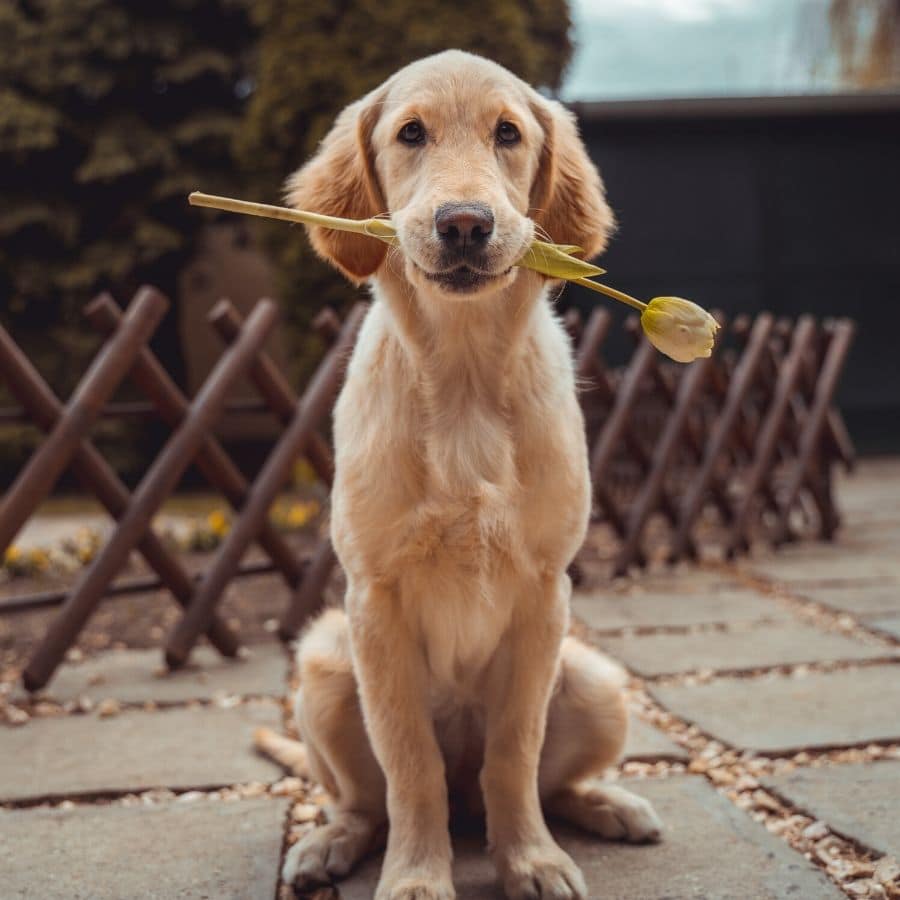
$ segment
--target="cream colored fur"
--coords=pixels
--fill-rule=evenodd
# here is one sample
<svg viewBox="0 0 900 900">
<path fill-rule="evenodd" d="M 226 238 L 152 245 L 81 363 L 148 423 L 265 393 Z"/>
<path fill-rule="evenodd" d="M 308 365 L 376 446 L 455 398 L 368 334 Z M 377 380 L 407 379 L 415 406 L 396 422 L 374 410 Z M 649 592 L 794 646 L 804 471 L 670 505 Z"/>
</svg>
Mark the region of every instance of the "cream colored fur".
<svg viewBox="0 0 900 900">
<path fill-rule="evenodd" d="M 309 760 L 269 733 L 260 735 L 261 746 L 290 765 L 307 765 L 335 798 L 329 824 L 305 836 L 287 856 L 284 877 L 301 887 L 341 877 L 389 831 L 377 900 L 448 900 L 454 896 L 448 821 L 451 800 L 484 807 L 489 843 L 507 898 L 561 900 L 587 897 L 582 874 L 546 829 L 543 808 L 607 837 L 653 841 L 661 826 L 646 801 L 596 779 L 619 755 L 627 732 L 621 673 L 613 663 L 566 635 L 569 622 L 569 564 L 584 538 L 591 503 L 582 415 L 577 402 L 570 345 L 551 308 L 549 284 L 533 272 L 512 266 L 539 228 L 554 241 L 579 244 L 592 254 L 603 248 L 613 221 L 596 170 L 587 158 L 570 115 L 501 68 L 478 57 L 452 51 L 410 65 L 342 115 L 314 158 L 290 180 L 290 200 L 299 207 L 348 217 L 389 213 L 399 230 L 400 247 L 387 252 L 374 239 L 312 229 L 316 250 L 354 279 L 369 281 L 374 302 L 361 331 L 335 413 L 336 474 L 331 533 L 347 578 L 346 612 L 330 610 L 310 626 L 297 651 L 301 680 L 295 711 Z M 428 276 L 442 265 L 433 219 L 437 205 L 468 200 L 487 204 L 495 216 L 485 283 L 463 295 L 446 291 Z M 429 138 L 418 148 L 399 143 L 397 133 L 411 119 L 421 122 Z M 514 122 L 522 137 L 515 146 L 498 146 L 494 132 L 500 120 Z"/>
</svg>

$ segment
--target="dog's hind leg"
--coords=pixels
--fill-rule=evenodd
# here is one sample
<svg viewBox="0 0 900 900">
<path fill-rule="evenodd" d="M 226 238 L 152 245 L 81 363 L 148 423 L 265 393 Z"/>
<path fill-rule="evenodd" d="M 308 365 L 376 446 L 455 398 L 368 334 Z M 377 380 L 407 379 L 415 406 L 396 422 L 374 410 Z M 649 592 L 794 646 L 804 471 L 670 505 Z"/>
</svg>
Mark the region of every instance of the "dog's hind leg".
<svg viewBox="0 0 900 900">
<path fill-rule="evenodd" d="M 601 781 L 602 773 L 618 759 L 624 746 L 627 729 L 627 710 L 622 692 L 623 672 L 607 658 L 570 636 L 563 641 L 559 682 L 551 700 L 539 773 L 539 788 L 545 811 L 606 838 L 634 842 L 655 842 L 661 838 L 662 824 L 649 802 L 619 786 Z"/>
<path fill-rule="evenodd" d="M 346 617 L 342 611 L 329 610 L 314 622 L 301 641 L 297 656 L 301 687 L 295 699 L 295 714 L 298 728 L 307 748 L 309 771 L 333 797 L 327 823 L 306 834 L 288 851 L 282 875 L 285 881 L 301 889 L 334 881 L 346 875 L 359 860 L 383 841 L 386 817 L 384 777 L 371 749 L 364 725 L 351 663 Z"/>
</svg>

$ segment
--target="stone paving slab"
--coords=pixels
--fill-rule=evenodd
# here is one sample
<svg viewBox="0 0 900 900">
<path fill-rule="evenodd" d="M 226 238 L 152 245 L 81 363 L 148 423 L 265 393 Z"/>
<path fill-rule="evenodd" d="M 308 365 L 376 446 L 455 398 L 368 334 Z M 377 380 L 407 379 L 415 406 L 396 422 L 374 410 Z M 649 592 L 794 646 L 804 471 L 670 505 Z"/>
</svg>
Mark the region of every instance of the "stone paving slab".
<svg viewBox="0 0 900 900">
<path fill-rule="evenodd" d="M 685 748 L 672 741 L 665 733 L 634 715 L 630 715 L 629 728 L 623 755 L 623 760 L 687 760 L 689 756 Z"/>
<path fill-rule="evenodd" d="M 221 900 L 271 900 L 275 893 L 288 800 L 259 798 L 233 802 L 198 801 L 190 804 L 168 803 L 150 807 L 107 806 L 0 811 L 0 869 L 3 873 L 2 897 L 40 900 L 119 900 L 124 897 L 158 900 L 214 898 Z"/>
<path fill-rule="evenodd" d="M 747 563 L 745 567 L 767 578 L 789 584 L 796 581 L 854 580 L 872 578 L 883 578 L 900 579 L 900 558 L 887 547 L 877 552 L 847 551 L 842 552 L 830 547 L 826 553 L 809 553 L 774 557 Z"/>
<path fill-rule="evenodd" d="M 127 703 L 160 702 L 179 702 L 225 695 L 262 696 L 281 696 L 285 691 L 288 669 L 287 655 L 280 645 L 273 643 L 252 647 L 245 659 L 226 659 L 210 647 L 198 647 L 192 653 L 190 666 L 171 672 L 167 671 L 159 649 L 112 651 L 95 656 L 77 664 L 68 664 L 60 668 L 45 694 L 63 702 L 85 696 L 95 700 L 113 698 Z"/>
<path fill-rule="evenodd" d="M 731 589 L 707 593 L 691 594 L 659 593 L 627 595 L 607 593 L 575 594 L 572 599 L 572 611 L 595 631 L 651 627 L 676 627 L 706 624 L 728 624 L 768 620 L 781 621 L 791 618 L 789 612 L 775 601 L 749 591 L 739 591 Z"/>
<path fill-rule="evenodd" d="M 581 867 L 588 884 L 588 897 L 606 900 L 777 900 L 788 897 L 834 900 L 845 897 L 820 871 L 719 794 L 703 778 L 687 776 L 634 782 L 627 785 L 653 802 L 667 827 L 664 842 L 650 847 L 612 843 L 560 826 L 552 828 L 559 841 Z M 495 871 L 487 855 L 483 838 L 469 836 L 455 840 L 454 878 L 459 900 L 499 900 Z M 366 861 L 358 872 L 340 886 L 340 900 L 371 900 L 380 870 L 380 858 Z"/>
<path fill-rule="evenodd" d="M 109 718 L 85 715 L 32 719 L 26 726 L 0 728 L 0 800 L 21 800 L 73 794 L 133 791 L 156 787 L 179 789 L 206 787 L 252 781 L 272 781 L 280 775 L 278 767 L 256 754 L 252 747 L 252 731 L 261 724 L 280 729 L 282 717 L 279 705 L 270 701 L 256 701 L 225 709 L 210 706 L 164 710 L 155 712 L 131 711 Z"/>
<path fill-rule="evenodd" d="M 870 620 L 866 623 L 877 630 L 882 631 L 899 640 L 900 640 L 900 613 L 892 615 L 878 618 Z"/>
<path fill-rule="evenodd" d="M 800 678 L 785 676 L 754 678 L 722 678 L 706 684 L 690 686 L 650 686 L 650 693 L 671 712 L 697 725 L 715 737 L 739 748 L 772 754 L 788 753 L 807 748 L 858 745 L 869 741 L 900 740 L 900 666 L 887 664 L 824 673 L 812 673 Z"/>
<path fill-rule="evenodd" d="M 599 646 L 641 675 L 652 676 L 706 669 L 723 671 L 759 668 L 777 665 L 826 661 L 878 659 L 900 654 L 900 650 L 866 643 L 838 633 L 823 631 L 797 620 L 773 625 L 761 625 L 728 631 L 708 631 L 683 634 L 662 633 L 598 638 Z"/>
<path fill-rule="evenodd" d="M 787 774 L 765 778 L 764 784 L 802 810 L 823 821 L 835 831 L 880 853 L 900 857 L 900 816 L 897 811 L 900 800 L 900 761 L 880 761 L 873 763 L 796 770 Z"/>
<path fill-rule="evenodd" d="M 862 617 L 895 613 L 900 614 L 900 582 L 871 581 L 846 584 L 837 586 L 833 585 L 811 584 L 799 585 L 793 590 L 798 595 L 822 604 L 832 609 Z"/>
</svg>

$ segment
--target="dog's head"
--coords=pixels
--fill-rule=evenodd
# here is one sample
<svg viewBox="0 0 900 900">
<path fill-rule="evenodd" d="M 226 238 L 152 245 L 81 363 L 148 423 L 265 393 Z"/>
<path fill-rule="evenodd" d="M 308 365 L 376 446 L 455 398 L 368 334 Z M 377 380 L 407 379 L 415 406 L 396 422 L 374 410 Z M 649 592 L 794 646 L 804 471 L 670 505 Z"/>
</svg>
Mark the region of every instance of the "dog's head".
<svg viewBox="0 0 900 900">
<path fill-rule="evenodd" d="M 366 218 L 388 214 L 397 228 L 405 276 L 413 285 L 456 297 L 481 295 L 510 285 L 518 270 L 513 267 L 536 235 L 557 243 L 579 245 L 589 258 L 603 250 L 614 223 L 598 173 L 585 152 L 573 116 L 558 103 L 546 99 L 501 66 L 461 51 L 448 51 L 408 65 L 367 96 L 344 110 L 312 159 L 288 180 L 288 202 L 297 208 L 348 218 Z M 374 238 L 312 227 L 310 236 L 317 252 L 357 282 L 374 275 L 385 262 L 387 247 Z"/>
</svg>

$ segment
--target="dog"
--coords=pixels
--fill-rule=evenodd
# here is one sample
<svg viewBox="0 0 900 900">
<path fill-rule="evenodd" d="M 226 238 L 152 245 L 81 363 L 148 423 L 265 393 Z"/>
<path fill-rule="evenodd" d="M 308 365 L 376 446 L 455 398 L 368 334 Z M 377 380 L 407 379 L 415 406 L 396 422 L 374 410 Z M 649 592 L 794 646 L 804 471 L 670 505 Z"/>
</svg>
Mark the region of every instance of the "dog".
<svg viewBox="0 0 900 900">
<path fill-rule="evenodd" d="M 627 725 L 622 672 L 613 662 L 568 635 L 571 584 L 566 571 L 586 533 L 591 497 L 583 418 L 577 400 L 570 344 L 551 308 L 552 281 L 516 264 L 536 236 L 581 247 L 590 258 L 602 250 L 615 223 L 598 173 L 585 152 L 572 115 L 495 63 L 461 51 L 449 51 L 411 63 L 341 114 L 314 156 L 288 181 L 288 202 L 298 208 L 358 220 L 388 214 L 399 236 L 395 247 L 366 236 L 314 227 L 309 232 L 315 251 L 356 283 L 368 282 L 374 301 L 361 330 L 333 416 L 336 466 L 331 515 L 332 540 L 347 577 L 345 611 L 328 610 L 309 627 L 299 644 L 295 719 L 305 747 L 266 731 L 258 736 L 259 747 L 298 772 L 308 769 L 335 800 L 328 823 L 306 834 L 286 855 L 283 878 L 300 889 L 337 880 L 388 837 L 376 900 L 449 900 L 454 897 L 448 824 L 451 801 L 485 816 L 489 849 L 509 900 L 572 900 L 588 896 L 582 873 L 547 830 L 545 811 L 607 838 L 643 842 L 659 840 L 662 825 L 647 801 L 598 778 L 622 751 Z"/>
</svg>

